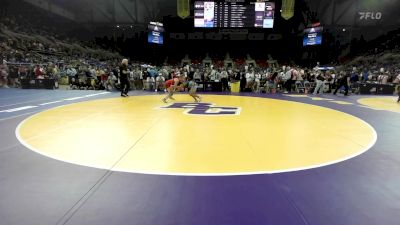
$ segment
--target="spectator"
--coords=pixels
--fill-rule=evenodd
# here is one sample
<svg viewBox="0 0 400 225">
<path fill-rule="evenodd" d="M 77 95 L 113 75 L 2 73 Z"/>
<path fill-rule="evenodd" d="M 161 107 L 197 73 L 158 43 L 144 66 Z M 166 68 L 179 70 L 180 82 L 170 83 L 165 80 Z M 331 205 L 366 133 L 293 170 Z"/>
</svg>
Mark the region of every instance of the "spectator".
<svg viewBox="0 0 400 225">
<path fill-rule="evenodd" d="M 294 75 L 293 71 L 295 71 L 292 68 L 288 67 L 286 68 L 286 72 L 284 72 L 283 77 L 284 87 L 285 89 L 284 93 L 290 93 L 292 90 L 293 79 Z"/>
<path fill-rule="evenodd" d="M 341 87 L 344 87 L 345 89 L 345 94 L 343 95 L 347 96 L 348 94 L 350 79 L 350 77 L 346 72 L 342 71 L 340 77 L 338 81 L 338 84 L 336 90 L 334 91 L 334 95 L 336 95 L 338 91 Z"/>
<path fill-rule="evenodd" d="M 398 85 L 397 88 L 397 92 L 398 98 L 397 103 L 399 103 L 400 101 L 400 85 Z"/>
<path fill-rule="evenodd" d="M 221 76 L 222 91 L 226 91 L 229 90 L 228 83 L 228 74 L 226 70 L 223 70 L 221 73 L 220 77 Z"/>
<path fill-rule="evenodd" d="M 323 73 L 319 72 L 316 75 L 316 85 L 315 89 L 313 93 L 313 95 L 322 94 L 323 94 L 324 89 L 324 85 L 325 77 L 321 74 Z"/>
<path fill-rule="evenodd" d="M 161 73 L 160 73 L 158 77 L 157 75 L 156 82 L 156 86 L 155 90 L 156 92 L 158 91 L 162 91 L 162 90 L 166 91 L 164 89 L 165 79 Z"/>
<path fill-rule="evenodd" d="M 121 96 L 124 97 L 128 97 L 128 93 L 130 89 L 130 84 L 128 78 L 129 74 L 128 67 L 128 61 L 127 59 L 123 59 L 120 68 L 120 82 Z"/>
<path fill-rule="evenodd" d="M 16 84 L 18 80 L 18 69 L 16 65 L 13 65 L 9 67 L 9 73 L 8 80 L 9 84 L 13 87 L 16 87 Z"/>
<path fill-rule="evenodd" d="M 9 70 L 7 65 L 7 61 L 5 60 L 3 60 L 3 62 L 0 66 L 0 75 L 1 87 L 8 88 L 9 88 L 8 84 L 8 80 Z"/>
<path fill-rule="evenodd" d="M 369 76 L 370 72 L 366 69 L 364 69 L 364 72 L 363 70 L 361 77 L 362 75 L 362 82 L 364 83 L 368 81 L 369 80 Z"/>
<path fill-rule="evenodd" d="M 43 74 L 44 76 L 43 68 L 39 66 L 41 65 L 36 65 L 35 72 L 35 78 L 38 79 L 42 79 L 44 78 Z"/>
</svg>

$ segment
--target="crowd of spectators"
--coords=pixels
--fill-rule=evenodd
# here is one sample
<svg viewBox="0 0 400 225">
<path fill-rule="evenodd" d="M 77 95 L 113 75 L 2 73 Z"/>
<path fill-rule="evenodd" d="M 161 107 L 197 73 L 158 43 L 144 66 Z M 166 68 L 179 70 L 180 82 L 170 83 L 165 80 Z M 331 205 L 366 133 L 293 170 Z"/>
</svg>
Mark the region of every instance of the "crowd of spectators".
<svg viewBox="0 0 400 225">
<path fill-rule="evenodd" d="M 21 25 L 15 17 L 11 16 L 0 17 L 0 58 L 2 61 L 0 67 L 1 76 L 0 77 L 0 86 L 5 87 L 18 87 L 20 78 L 36 78 L 40 79 L 47 78 L 53 78 L 58 80 L 63 76 L 67 76 L 68 69 L 74 68 L 77 75 L 86 74 L 93 71 L 93 67 L 101 71 L 108 71 L 117 66 L 122 57 L 119 54 L 100 49 L 96 47 L 85 45 L 85 43 L 67 38 L 63 40 L 62 35 L 55 34 L 48 30 L 42 29 L 36 29 L 33 27 Z"/>
</svg>

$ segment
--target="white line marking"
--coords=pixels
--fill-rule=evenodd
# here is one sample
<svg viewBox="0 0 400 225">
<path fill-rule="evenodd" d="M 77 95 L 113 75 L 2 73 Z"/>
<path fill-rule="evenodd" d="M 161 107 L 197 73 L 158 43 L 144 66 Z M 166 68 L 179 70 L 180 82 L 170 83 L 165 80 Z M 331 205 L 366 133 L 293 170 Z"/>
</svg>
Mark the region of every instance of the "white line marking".
<svg viewBox="0 0 400 225">
<path fill-rule="evenodd" d="M 59 103 L 65 101 L 71 101 L 96 96 L 107 94 L 109 94 L 109 92 L 100 92 L 102 93 L 91 94 L 83 96 L 70 98 L 66 99 L 49 102 L 44 103 L 40 104 L 37 106 L 27 106 L 10 109 L 0 111 L 0 113 L 8 113 L 20 111 L 29 109 L 34 108 L 36 108 L 40 106 L 44 106 Z M 5 119 L 0 119 L 0 121 L 6 120 L 9 119 L 9 118 L 3 118 Z M 28 102 L 41 101 L 39 100 L 32 100 L 34 101 L 30 101 Z M 18 103 L 14 105 L 22 104 L 24 103 Z M 10 120 L 12 118 L 16 118 L 14 117 L 10 117 Z M 4 107 L 5 106 L 0 106 L 0 107 Z M 23 115 L 25 115 L 24 113 Z"/>
<path fill-rule="evenodd" d="M 340 101 L 337 100 L 333 101 L 328 101 L 331 103 L 335 103 L 341 105 L 353 105 L 355 104 L 348 102 L 344 101 Z"/>
<path fill-rule="evenodd" d="M 309 96 L 305 95 L 288 95 L 284 94 L 283 96 L 287 97 L 300 98 L 309 98 Z"/>
<path fill-rule="evenodd" d="M 86 95 L 84 96 L 87 97 L 91 97 L 101 95 L 108 94 L 111 92 L 103 92 L 99 93 Z"/>
<path fill-rule="evenodd" d="M 357 105 L 360 107 L 369 109 L 379 111 L 384 111 L 381 109 L 379 109 L 367 106 L 361 105 Z"/>
<path fill-rule="evenodd" d="M 1 122 L 8 120 L 13 119 L 24 116 L 40 112 L 41 110 L 37 111 L 35 111 L 31 112 L 18 115 L 10 117 L 0 119 L 0 123 Z"/>
<path fill-rule="evenodd" d="M 8 113 L 12 112 L 15 112 L 29 109 L 38 107 L 36 106 L 26 106 L 24 107 L 15 108 L 11 109 L 5 110 L 0 111 L 0 113 L 5 112 L 10 112 Z"/>
<path fill-rule="evenodd" d="M 31 96 L 34 95 L 41 95 L 45 93 L 43 92 L 39 93 L 27 93 L 20 95 L 15 95 L 11 97 L 1 98 L 0 99 L 1 100 L 5 100 L 17 98 L 24 98 L 27 94 Z"/>
<path fill-rule="evenodd" d="M 82 97 L 76 97 L 65 99 L 62 100 L 68 101 L 72 101 L 85 98 L 85 96 L 80 96 Z"/>
<path fill-rule="evenodd" d="M 40 106 L 43 106 L 57 103 L 64 102 L 62 100 L 58 100 L 58 101 L 49 102 L 40 104 Z"/>
<path fill-rule="evenodd" d="M 21 105 L 27 103 L 43 101 L 48 100 L 52 100 L 48 98 L 42 98 L 44 99 L 39 99 L 28 101 L 22 102 L 6 105 L 0 105 L 0 108 L 8 107 L 17 105 Z M 83 97 L 91 97 L 100 95 L 109 94 L 109 92 L 103 92 L 99 93 L 86 95 Z M 47 103 L 43 104 L 46 105 L 46 104 Z M 42 105 L 41 103 L 40 105 Z"/>
<path fill-rule="evenodd" d="M 70 101 L 77 100 L 85 98 L 90 97 L 101 95 L 107 94 L 110 92 L 100 92 L 102 93 L 91 94 L 79 97 L 76 97 L 64 99 L 66 101 Z"/>
<path fill-rule="evenodd" d="M 26 103 L 39 102 L 37 101 L 47 100 L 51 100 L 49 99 L 36 99 L 38 100 L 33 100 L 29 101 L 16 103 L 7 105 L 1 105 L 0 108 L 10 107 L 11 106 L 22 105 Z"/>
</svg>

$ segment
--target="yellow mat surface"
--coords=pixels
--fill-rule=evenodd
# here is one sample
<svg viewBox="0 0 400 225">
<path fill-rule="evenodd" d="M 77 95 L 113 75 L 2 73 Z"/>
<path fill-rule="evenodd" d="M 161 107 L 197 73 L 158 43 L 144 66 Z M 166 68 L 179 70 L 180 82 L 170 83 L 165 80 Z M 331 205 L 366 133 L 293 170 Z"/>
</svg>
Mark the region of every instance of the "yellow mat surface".
<svg viewBox="0 0 400 225">
<path fill-rule="evenodd" d="M 400 103 L 397 103 L 397 101 L 398 97 L 377 97 L 375 98 L 367 98 L 359 99 L 358 102 L 359 103 L 366 106 L 376 109 L 383 110 L 400 113 Z"/>
<path fill-rule="evenodd" d="M 300 103 L 262 98 L 233 96 L 203 95 L 204 105 L 179 104 L 174 108 L 161 108 L 167 106 L 161 100 L 162 96 L 138 96 L 126 98 L 112 98 L 72 104 L 52 109 L 35 115 L 22 122 L 15 133 L 23 144 L 34 151 L 52 158 L 76 164 L 118 171 L 158 174 L 197 175 L 223 175 L 269 173 L 291 171 L 322 166 L 351 158 L 368 150 L 376 142 L 376 134 L 373 128 L 363 121 L 353 116 L 331 109 Z M 189 103 L 194 100 L 186 95 L 175 95 L 176 103 Z M 235 112 L 229 115 L 218 115 L 222 112 Z"/>
</svg>

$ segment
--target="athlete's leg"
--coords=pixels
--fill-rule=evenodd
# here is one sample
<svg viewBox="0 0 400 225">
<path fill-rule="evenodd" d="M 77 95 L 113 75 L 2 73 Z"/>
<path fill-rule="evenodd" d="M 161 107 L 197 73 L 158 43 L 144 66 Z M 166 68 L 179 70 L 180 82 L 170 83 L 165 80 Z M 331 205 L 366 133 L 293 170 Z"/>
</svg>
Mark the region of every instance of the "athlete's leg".
<svg viewBox="0 0 400 225">
<path fill-rule="evenodd" d="M 166 103 L 167 103 L 167 99 L 170 98 L 171 92 L 171 87 L 166 87 L 167 92 L 168 92 L 166 96 L 167 97 L 165 97 L 161 100 Z"/>
<path fill-rule="evenodd" d="M 168 98 L 172 100 L 176 100 L 171 96 L 173 96 L 176 90 L 175 87 L 171 87 L 168 89 L 169 95 L 168 93 Z"/>
<path fill-rule="evenodd" d="M 194 98 L 195 101 L 198 102 L 201 100 L 200 95 L 199 97 L 196 93 L 197 89 L 196 87 L 192 87 L 189 91 L 189 95 L 193 98 Z"/>
<path fill-rule="evenodd" d="M 198 96 L 195 92 L 189 91 L 189 95 L 196 101 L 194 102 L 199 102 L 198 97 Z"/>
</svg>

